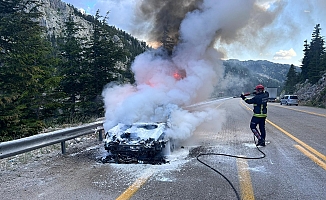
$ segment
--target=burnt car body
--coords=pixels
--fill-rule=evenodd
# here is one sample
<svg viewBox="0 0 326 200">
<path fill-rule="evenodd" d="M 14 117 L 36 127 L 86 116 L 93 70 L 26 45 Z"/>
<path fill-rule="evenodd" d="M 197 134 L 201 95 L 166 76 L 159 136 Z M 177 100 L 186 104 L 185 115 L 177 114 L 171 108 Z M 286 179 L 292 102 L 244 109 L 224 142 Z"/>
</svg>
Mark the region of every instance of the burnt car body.
<svg viewBox="0 0 326 200">
<path fill-rule="evenodd" d="M 141 123 L 125 124 L 119 123 L 119 124 L 107 131 L 105 135 L 104 143 L 104 147 L 108 154 L 106 157 L 102 158 L 102 162 L 127 163 L 143 163 L 160 164 L 168 162 L 165 159 L 166 149 L 170 150 L 170 142 L 168 137 L 167 139 L 165 132 L 167 128 L 167 123 Z"/>
</svg>

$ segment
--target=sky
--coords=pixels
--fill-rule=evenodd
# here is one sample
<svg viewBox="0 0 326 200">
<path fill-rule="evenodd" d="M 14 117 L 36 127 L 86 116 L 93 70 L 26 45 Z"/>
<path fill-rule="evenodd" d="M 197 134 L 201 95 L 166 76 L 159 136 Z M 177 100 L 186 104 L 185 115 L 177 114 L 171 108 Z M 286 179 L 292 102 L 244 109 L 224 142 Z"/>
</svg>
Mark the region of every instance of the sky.
<svg viewBox="0 0 326 200">
<path fill-rule="evenodd" d="M 224 53 L 224 59 L 255 60 L 268 60 L 272 62 L 288 64 L 292 64 L 299 66 L 303 57 L 303 48 L 304 40 L 311 41 L 311 35 L 316 24 L 321 24 L 321 35 L 326 37 L 326 0 L 243 0 L 249 4 L 253 2 L 256 6 L 248 10 L 249 18 L 245 21 L 240 18 L 234 20 L 234 23 L 244 23 L 241 25 L 235 25 L 241 29 L 234 30 L 236 35 L 236 39 L 233 38 L 229 40 L 221 38 L 215 42 L 215 47 Z M 140 12 L 142 6 L 146 3 L 155 1 L 144 0 L 62 0 L 65 2 L 71 4 L 85 12 L 93 16 L 98 8 L 103 16 L 109 10 L 109 17 L 108 24 L 112 25 L 129 33 L 139 39 L 147 42 L 153 46 L 157 44 L 148 35 L 152 26 L 158 18 L 154 19 L 149 15 L 158 10 L 153 7 L 147 6 L 154 12 L 146 11 L 149 13 Z M 234 12 L 238 9 L 242 10 L 241 5 L 235 5 L 233 9 L 229 10 L 229 18 L 234 17 Z M 188 0 L 188 2 L 192 2 L 197 0 Z M 215 0 L 219 2 L 224 0 Z M 161 6 L 159 5 L 150 5 L 153 6 Z"/>
</svg>

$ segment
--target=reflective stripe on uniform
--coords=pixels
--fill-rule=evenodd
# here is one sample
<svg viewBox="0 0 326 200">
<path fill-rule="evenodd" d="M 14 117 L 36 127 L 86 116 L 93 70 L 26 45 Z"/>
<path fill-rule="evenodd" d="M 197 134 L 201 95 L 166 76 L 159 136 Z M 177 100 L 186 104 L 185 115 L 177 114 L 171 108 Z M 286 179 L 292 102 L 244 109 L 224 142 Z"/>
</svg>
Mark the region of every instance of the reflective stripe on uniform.
<svg viewBox="0 0 326 200">
<path fill-rule="evenodd" d="M 255 114 L 252 116 L 259 117 L 267 117 L 267 114 Z"/>
</svg>

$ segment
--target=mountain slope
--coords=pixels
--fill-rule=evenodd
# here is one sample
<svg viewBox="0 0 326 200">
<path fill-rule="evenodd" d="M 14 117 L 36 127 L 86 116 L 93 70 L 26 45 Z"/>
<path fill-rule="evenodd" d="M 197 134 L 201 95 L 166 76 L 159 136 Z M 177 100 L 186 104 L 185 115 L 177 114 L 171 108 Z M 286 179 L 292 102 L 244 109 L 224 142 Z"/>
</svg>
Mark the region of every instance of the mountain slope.
<svg viewBox="0 0 326 200">
<path fill-rule="evenodd" d="M 223 64 L 225 67 L 224 79 L 218 84 L 215 91 L 214 96 L 222 96 L 220 95 L 228 96 L 232 96 L 241 94 L 243 92 L 252 92 L 253 88 L 258 84 L 262 84 L 266 87 L 275 87 L 279 88 L 278 92 L 281 92 L 282 88 L 283 88 L 290 65 L 286 64 L 282 64 L 270 62 L 271 61 L 261 60 L 255 61 L 251 60 L 247 61 L 240 61 L 235 59 L 231 59 L 223 62 Z M 300 71 L 300 67 L 296 67 L 296 71 Z"/>
<path fill-rule="evenodd" d="M 60 0 L 36 0 L 42 4 L 39 10 L 44 14 L 39 20 L 40 21 L 40 25 L 46 28 L 46 33 L 49 38 L 57 37 L 61 35 L 63 31 L 67 20 L 69 16 L 72 16 L 75 23 L 79 24 L 84 28 L 78 32 L 78 36 L 89 38 L 93 29 L 93 24 L 95 20 L 94 16 L 88 15 L 82 13 L 71 5 L 65 3 Z M 139 40 L 127 33 L 112 26 L 107 25 L 106 28 L 112 37 L 112 40 L 116 42 L 121 42 L 121 45 L 126 49 L 128 49 L 131 55 L 131 61 L 136 56 L 141 53 L 148 48 L 145 42 Z"/>
</svg>

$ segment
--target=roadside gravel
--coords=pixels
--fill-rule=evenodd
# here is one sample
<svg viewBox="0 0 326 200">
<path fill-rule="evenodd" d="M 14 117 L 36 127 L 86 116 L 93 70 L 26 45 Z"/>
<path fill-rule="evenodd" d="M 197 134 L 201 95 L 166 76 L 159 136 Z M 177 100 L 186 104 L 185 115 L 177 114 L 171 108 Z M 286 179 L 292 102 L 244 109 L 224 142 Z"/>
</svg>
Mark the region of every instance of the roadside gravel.
<svg viewBox="0 0 326 200">
<path fill-rule="evenodd" d="M 50 146 L 12 157 L 0 160 L 0 198 L 4 200 L 21 199 L 104 199 L 108 199 L 105 193 L 101 194 L 92 179 L 94 172 L 97 177 L 104 173 L 101 169 L 104 165 L 97 160 L 104 154 L 104 149 L 102 145 L 98 140 L 97 135 L 93 134 L 71 140 L 66 142 L 66 146 L 67 153 L 62 156 L 60 144 Z M 93 188 L 88 186 L 94 186 Z"/>
</svg>

